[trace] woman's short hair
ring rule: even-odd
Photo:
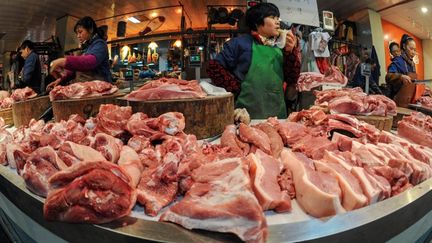
[[[399,44],[396,42],[391,42],[389,45],[389,51],[391,52],[394,46],[398,46],[396,47],[400,48]]]
[[[91,17],[87,16],[86,16],[82,18],[75,24],[74,31],[76,34],[78,27],[81,27],[85,29],[90,33],[93,35],[98,33],[97,30],[98,32],[97,26],[95,22]]]
[[[264,24],[264,18],[271,16],[277,17],[281,16],[279,10],[275,4],[271,3],[261,3],[254,6],[247,10],[246,15],[246,23],[248,27],[252,30],[256,31],[258,26],[260,26]]]

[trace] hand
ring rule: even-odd
[[[412,81],[410,77],[406,75],[402,75],[401,78],[400,78],[403,83],[403,84],[407,84],[412,83]]]
[[[250,116],[246,109],[244,108],[238,108],[234,110],[234,122],[235,124],[242,123],[246,124],[247,126],[250,122]]]
[[[59,76],[59,69],[63,69],[66,63],[66,58],[58,58],[50,63],[50,74],[58,78]]]
[[[59,84],[61,81],[61,79],[59,78],[57,79],[51,83],[46,87],[46,91],[51,91],[55,86],[59,85]]]
[[[291,30],[290,29],[287,33],[286,38],[285,51],[287,52],[291,52],[297,44],[297,37],[293,34]]]

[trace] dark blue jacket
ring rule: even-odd
[[[389,73],[398,73],[406,75],[410,72],[416,73],[415,66],[411,66],[410,64],[406,62],[402,56],[398,56],[393,59],[391,64],[389,65],[388,70]]]
[[[106,41],[101,38],[97,35],[91,39],[89,46],[85,49],[84,50],[84,54],[91,54],[95,56],[97,60],[97,66],[95,70],[93,71],[99,76],[101,76],[105,78],[103,79],[109,82],[112,82],[111,73],[110,74],[109,56],[108,49]]]
[[[41,82],[42,78],[41,71],[41,67],[39,59],[39,57],[33,50],[25,60],[24,66],[23,69],[22,81],[18,86],[18,88],[22,88],[27,86],[33,89],[36,93],[40,93],[41,91]]]
[[[252,41],[254,41],[253,37],[248,34],[235,38],[234,38],[224,44],[224,50],[218,54],[215,60],[226,69],[229,71],[237,78],[241,81],[245,78],[251,64],[252,58]]]

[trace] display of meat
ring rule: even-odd
[[[417,102],[418,103],[419,103],[424,107],[431,109],[432,109],[432,97],[428,96],[422,96],[422,98],[421,96]]]
[[[114,94],[119,90],[116,86],[104,81],[93,80],[95,81],[73,83],[66,86],[58,86],[54,87],[54,89],[50,91],[49,95],[51,101],[59,100],[74,99],[78,99],[91,97],[95,97]]]
[[[47,196],[49,190],[48,179],[58,171],[64,167],[64,163],[58,156],[53,148],[49,146],[45,146],[47,147],[42,147],[36,150],[29,156],[25,165],[22,172],[22,176],[26,184],[27,188],[36,194],[43,197]]]
[[[259,242],[266,241],[267,225],[263,211],[290,212],[292,199],[305,212],[314,217],[325,217],[363,207],[402,193],[432,177],[431,117],[418,113],[405,117],[399,122],[398,135],[380,130],[348,114],[326,114],[321,110],[305,110],[292,113],[286,121],[272,117],[252,125],[228,125],[223,132],[220,143],[209,144],[204,141],[197,141],[195,134],[184,134],[185,118],[181,113],[169,112],[154,118],[140,112],[132,114],[132,108],[113,105],[102,105],[97,116],[86,120],[77,116],[71,116],[68,120],[55,123],[32,120],[28,125],[15,129],[11,134],[0,118],[0,164],[14,168],[32,192],[43,197],[47,196],[44,211],[46,219],[70,222],[106,223],[129,214],[132,207],[137,203],[143,206],[145,214],[192,228],[234,233],[244,241]],[[325,102],[330,102],[332,92],[356,92],[360,94],[361,90],[342,89],[318,95]]]
[[[319,86],[328,84],[333,85],[339,85],[344,86],[347,84],[348,80],[339,69],[338,67],[334,66],[330,66],[324,74],[313,72],[301,72],[297,84],[297,91],[309,91],[314,88]]]
[[[44,215],[45,219],[76,223],[95,223],[99,224],[108,222],[128,215],[135,204],[136,198],[136,191],[128,174],[119,166],[106,161],[94,161],[78,163],[68,168],[53,175],[49,180],[50,190],[44,205]]]
[[[143,86],[137,90],[130,93],[131,94],[126,95],[126,99],[133,101],[156,100],[186,99],[189,98],[203,98],[207,96],[207,95],[196,80],[189,81],[176,79],[172,78],[161,78],[161,79],[150,81]]]
[[[11,98],[12,98],[14,102],[24,101],[25,100],[33,98],[37,96],[37,93],[32,90],[32,89],[28,87],[24,87],[26,88],[18,89],[14,90],[10,97]]]
[[[344,89],[333,89],[321,91],[313,91],[316,97],[315,104],[317,106],[324,107],[328,107],[330,113],[337,114],[367,115],[382,116],[394,116],[397,114],[395,102],[387,97],[382,95],[368,95],[361,90],[362,89],[358,87],[351,89],[348,88]]]
[[[241,239],[247,242],[265,242],[267,235],[267,223],[261,207],[252,190],[247,167],[241,159],[237,158],[221,160],[203,165],[193,172],[192,177],[195,182],[182,200],[170,207],[166,212],[161,215],[160,220],[173,222],[179,224],[188,229],[202,229],[221,232],[230,232],[235,234]]]
[[[409,116],[405,116],[398,124],[397,132],[398,130],[398,135],[420,145],[423,145],[432,148],[432,117],[419,112],[414,112]]]

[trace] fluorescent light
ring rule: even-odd
[[[127,19],[131,22],[137,24],[135,23],[140,23],[141,21],[134,17],[128,17]]]
[[[424,7],[422,7],[421,10],[423,13],[427,13],[428,12],[428,8]]]

